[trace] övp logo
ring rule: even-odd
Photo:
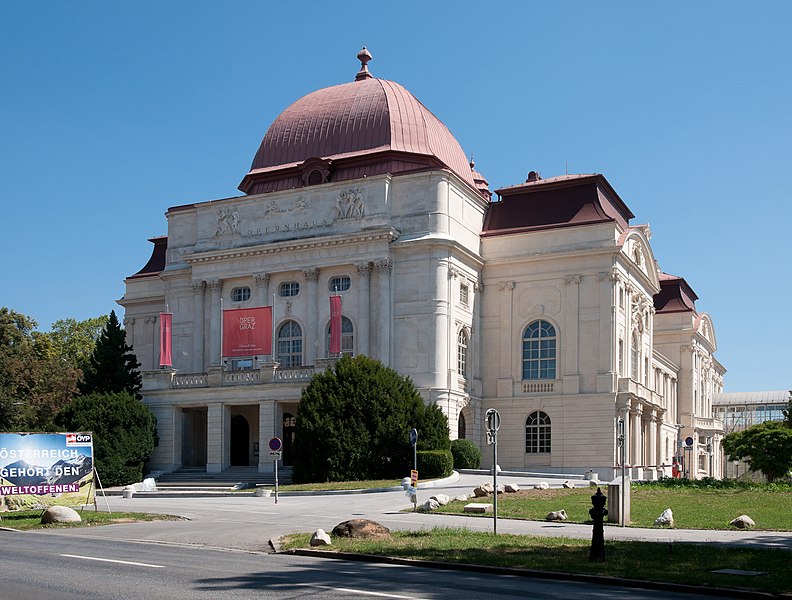
[[[66,446],[92,446],[92,433],[66,433]]]

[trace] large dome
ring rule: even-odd
[[[460,145],[443,123],[401,85],[391,81],[374,78],[368,73],[365,60],[356,81],[318,90],[299,99],[280,114],[265,134],[249,172],[240,185],[241,190],[249,194],[286,189],[327,181],[337,181],[385,173],[394,173],[435,168],[448,168],[475,189],[471,167]]]

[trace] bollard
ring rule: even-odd
[[[608,510],[604,508],[608,497],[601,493],[599,486],[596,493],[591,498],[593,508],[588,511],[593,523],[592,539],[589,558],[590,561],[605,561],[604,536],[604,527],[603,523],[605,515],[608,515]]]

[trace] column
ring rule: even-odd
[[[268,444],[270,439],[277,436],[275,425],[276,419],[276,406],[274,401],[270,400],[259,401],[259,435],[258,439],[259,447],[259,455],[258,472],[274,472],[274,461],[269,458],[269,449]]]
[[[134,340],[134,332],[135,318],[125,318],[123,321],[125,332],[125,340],[126,344],[131,346],[134,348],[135,341]]]
[[[213,280],[206,283],[210,291],[211,299],[209,320],[210,326],[210,337],[209,342],[210,346],[209,353],[210,365],[220,365],[221,361],[221,322],[222,318],[221,305],[222,281],[218,280]]]
[[[205,281],[193,281],[192,286],[194,297],[193,326],[193,372],[197,373],[201,373],[205,371],[204,354],[204,324],[205,320],[204,309],[204,295]]]
[[[369,342],[371,317],[370,312],[370,285],[371,263],[356,264],[359,279],[358,306],[358,329],[355,333],[355,337],[357,344],[357,349],[356,354],[369,355]]]
[[[569,275],[564,277],[565,291],[565,303],[564,336],[568,341],[565,349],[564,374],[559,373],[558,376],[565,375],[576,375],[580,372],[579,367],[579,325],[580,321],[579,312],[579,295],[581,275]]]
[[[307,283],[306,296],[307,316],[305,324],[305,329],[303,341],[303,365],[314,365],[317,356],[318,340],[318,311],[317,284],[319,276],[319,268],[304,269],[304,275]]]
[[[511,349],[512,348],[514,331],[513,324],[513,291],[516,284],[512,281],[499,282],[500,298],[500,331],[507,333],[504,335],[500,336],[499,367],[498,378],[512,378],[512,373],[513,365]],[[522,370],[522,365],[520,365],[520,374]],[[520,331],[517,335],[521,335]]]
[[[223,469],[224,426],[223,419],[225,410],[224,405],[220,402],[209,404],[207,410],[207,473],[220,473]]]
[[[481,329],[482,308],[484,288],[483,284],[479,283],[474,283],[473,288],[473,329],[471,338],[472,342],[469,351],[469,356],[471,371],[471,380],[482,380],[482,369],[481,358],[482,354]],[[471,393],[482,393],[473,388],[471,388]]]
[[[618,388],[615,356],[618,346],[616,337],[615,316],[617,309],[614,296],[618,274],[614,271],[608,272],[599,272],[596,279],[600,282],[599,317],[600,324],[598,353],[599,357],[597,387],[597,391],[602,393],[613,392]]]
[[[658,452],[657,445],[657,418],[655,410],[649,409],[647,413],[646,423],[647,439],[646,445],[647,447],[645,464],[656,467],[661,463],[657,459]]]
[[[265,273],[255,274],[254,279],[258,290],[257,301],[257,306],[271,306],[271,300],[269,297],[269,287],[270,275]]]
[[[634,402],[633,407],[630,412],[632,441],[631,462],[633,466],[635,466],[643,464],[642,457],[642,406],[639,402]]]
[[[390,355],[391,304],[390,287],[391,262],[390,258],[385,258],[377,262],[376,266],[378,273],[378,304],[380,309],[379,336],[379,354],[378,359],[387,366],[391,366]]]

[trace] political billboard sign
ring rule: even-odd
[[[91,432],[75,432],[71,433],[0,433],[0,494],[9,508],[19,509],[54,505],[77,506],[85,504],[93,504],[95,499],[93,445],[93,437]]]

